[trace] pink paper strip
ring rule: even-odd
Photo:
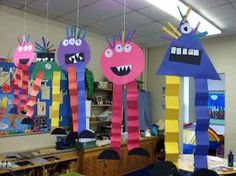
[[[29,95],[30,95],[30,97],[27,103],[27,112],[26,116],[32,118],[32,117],[34,113],[34,107],[36,103],[36,97],[40,90],[41,83],[43,79],[44,75],[44,73],[43,72],[39,72],[36,77],[35,81],[34,82],[33,88]]]
[[[127,93],[128,111],[128,150],[131,150],[139,147],[139,128],[138,105],[138,98],[137,81],[135,80],[127,84],[127,88],[128,86]]]
[[[118,85],[113,83],[113,102],[112,109],[113,107],[112,114],[112,120],[111,137],[111,145],[112,149],[116,150],[119,154],[120,153],[121,141],[121,131],[122,113],[122,85]]]

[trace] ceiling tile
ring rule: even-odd
[[[230,3],[226,0],[186,0],[184,1],[191,5],[195,8],[199,10],[204,9],[214,8],[220,6],[224,5],[225,4]]]
[[[114,33],[119,31],[123,29],[123,16],[119,16],[109,20],[107,20],[103,22],[92,25],[90,25],[94,28],[104,32],[105,33]],[[126,15],[126,28],[135,27],[135,26],[147,24],[153,22],[152,20],[134,11]]]
[[[1,4],[6,5],[13,8],[20,9],[24,7],[25,5],[25,1],[23,0],[1,0],[0,2]],[[29,4],[30,4],[34,1],[36,0],[28,0],[27,2],[27,6],[29,6]]]
[[[123,6],[110,0],[103,0],[99,2],[89,6],[80,10],[80,19],[81,23],[88,25],[91,24],[98,23],[103,20],[112,18],[123,14]],[[61,17],[67,20],[68,19],[76,21],[76,11],[73,11],[73,12]],[[127,8],[127,13],[128,13],[132,10],[128,9]]]
[[[234,18],[225,19],[223,22],[224,28],[225,29],[223,29],[225,34],[231,34],[236,33],[236,17]]]
[[[20,9],[24,7],[22,4],[14,3],[10,3],[6,1],[1,2],[2,5],[5,5],[13,8]]]
[[[138,37],[144,36],[154,32],[161,32],[162,28],[162,24],[161,24],[158,22],[152,22],[154,23],[150,23],[145,25],[141,25],[135,28],[136,29],[136,33],[135,36]]]
[[[50,0],[49,3],[49,14],[52,15],[56,16],[60,16],[67,13],[71,12],[71,11],[76,9],[77,5],[77,0],[69,0],[71,1],[65,0]],[[39,11],[45,10],[46,12],[46,4],[45,6],[46,0],[37,0],[30,4],[29,5],[30,8],[37,9]]]
[[[127,7],[131,8],[132,10],[136,10],[141,9],[152,5],[148,2],[144,0],[127,0]],[[124,4],[124,0],[112,0],[119,3],[123,5]]]
[[[225,26],[224,21],[227,19],[236,17],[236,11],[234,7],[230,4],[226,4],[228,5],[223,5],[219,7],[208,9],[204,9],[201,11],[203,15],[219,26],[219,27],[223,29],[227,27]]]
[[[155,20],[160,20],[164,19],[171,18],[171,16],[163,11],[154,6],[150,6],[152,7],[149,7],[142,9],[137,12],[139,12]]]

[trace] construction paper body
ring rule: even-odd
[[[136,43],[132,42],[127,42],[123,47],[122,42],[123,41],[116,41],[114,48],[108,47],[105,49],[101,58],[100,63],[102,70],[103,73],[106,77],[108,79],[112,82],[118,84],[125,84],[134,80],[140,76],[143,71],[145,67],[145,62],[144,55],[142,50]]]
[[[70,97],[70,102],[72,114],[73,132],[81,132],[86,130],[86,123],[85,102],[86,97],[85,92],[85,84],[84,80],[85,70],[85,66],[89,63],[90,59],[90,48],[88,44],[85,39],[88,32],[80,29],[79,30],[74,26],[72,26],[66,30],[67,36],[60,44],[58,50],[58,61],[60,65],[64,70],[68,72],[69,89]]]
[[[156,74],[165,75],[173,75],[182,77],[185,76],[193,77],[195,82],[196,94],[195,98],[196,118],[196,149],[194,155],[194,167],[196,171],[202,168],[208,168],[207,159],[208,149],[209,145],[208,136],[209,119],[208,110],[207,97],[208,99],[207,79],[219,80],[220,78],[210,60],[205,50],[199,40],[201,38],[205,36],[208,32],[198,33],[197,32],[200,22],[193,30],[190,26],[187,20],[187,17],[190,11],[190,7],[184,17],[179,8],[180,15],[183,17],[178,30],[171,22],[167,22],[171,30],[164,26],[163,29],[169,36],[164,36],[165,39],[171,40],[171,44],[168,48],[161,65]],[[178,160],[178,156],[175,156],[174,160],[170,157],[170,161],[176,162]],[[171,154],[174,150],[166,151],[166,155]],[[177,118],[179,114],[172,114],[172,116]],[[166,112],[166,122],[168,116]]]
[[[28,35],[26,36],[21,37],[23,38],[18,38],[19,43],[16,48],[13,55],[14,63],[17,68],[15,74],[15,79],[13,79],[14,91],[14,99],[13,103],[14,107],[18,113],[26,112],[26,107],[28,91],[29,71],[28,72],[29,67],[32,63],[34,61],[35,53],[35,49],[33,45],[29,40],[30,40],[30,36]]]
[[[163,75],[174,75],[184,77],[182,76],[187,76],[191,77],[198,78],[210,79],[219,80],[220,78],[210,60],[206,52],[195,33],[194,34],[192,29],[187,22],[180,25],[180,31],[182,34],[177,40],[175,39],[173,40],[168,48],[161,65],[156,74]],[[185,27],[187,31],[185,31]]]
[[[116,40],[114,35],[112,44],[108,41],[109,46],[104,51],[101,57],[100,63],[102,71],[107,79],[113,82],[113,94],[112,117],[111,142],[111,150],[106,150],[102,152],[99,156],[100,159],[119,159],[119,155],[121,144],[121,133],[122,111],[122,97],[124,86],[128,87],[127,88],[127,97],[128,135],[128,145],[129,155],[150,155],[143,149],[139,148],[139,129],[138,106],[138,96],[137,83],[136,79],[140,76],[143,71],[145,67],[145,59],[142,50],[136,43],[132,42],[132,40],[135,30],[130,29],[127,35],[125,40],[123,41],[120,33],[120,39]]]

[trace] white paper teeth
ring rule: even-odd
[[[195,56],[199,56],[200,55],[200,51],[196,49],[192,49],[182,48],[171,47],[170,53],[173,55],[186,55]]]
[[[177,52],[176,53],[177,55],[181,55],[181,48],[177,48]]]
[[[116,67],[118,71],[118,72],[123,71],[127,71],[129,68],[131,70],[132,69],[132,65],[121,65],[123,66],[118,66]]]
[[[185,55],[189,54],[188,53],[188,49],[187,48],[183,48],[182,54]]]
[[[171,47],[171,54],[175,54],[176,52],[176,47]]]
[[[199,56],[199,50],[194,50],[194,56]]]
[[[188,55],[193,55],[193,51],[195,51],[193,49],[189,49],[188,51]]]

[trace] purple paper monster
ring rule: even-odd
[[[69,27],[71,28],[67,27],[66,33],[66,37],[60,44],[58,50],[58,59],[59,63],[64,70],[68,72],[69,89],[70,95],[70,100],[72,116],[73,130],[74,134],[78,136],[78,132],[81,134],[77,137],[84,137],[95,138],[94,134],[90,131],[86,130],[86,124],[85,101],[86,96],[85,91],[85,85],[84,81],[85,73],[85,66],[89,63],[90,59],[90,49],[89,45],[86,41],[85,38],[87,34],[87,30],[81,30],[74,26]]]

